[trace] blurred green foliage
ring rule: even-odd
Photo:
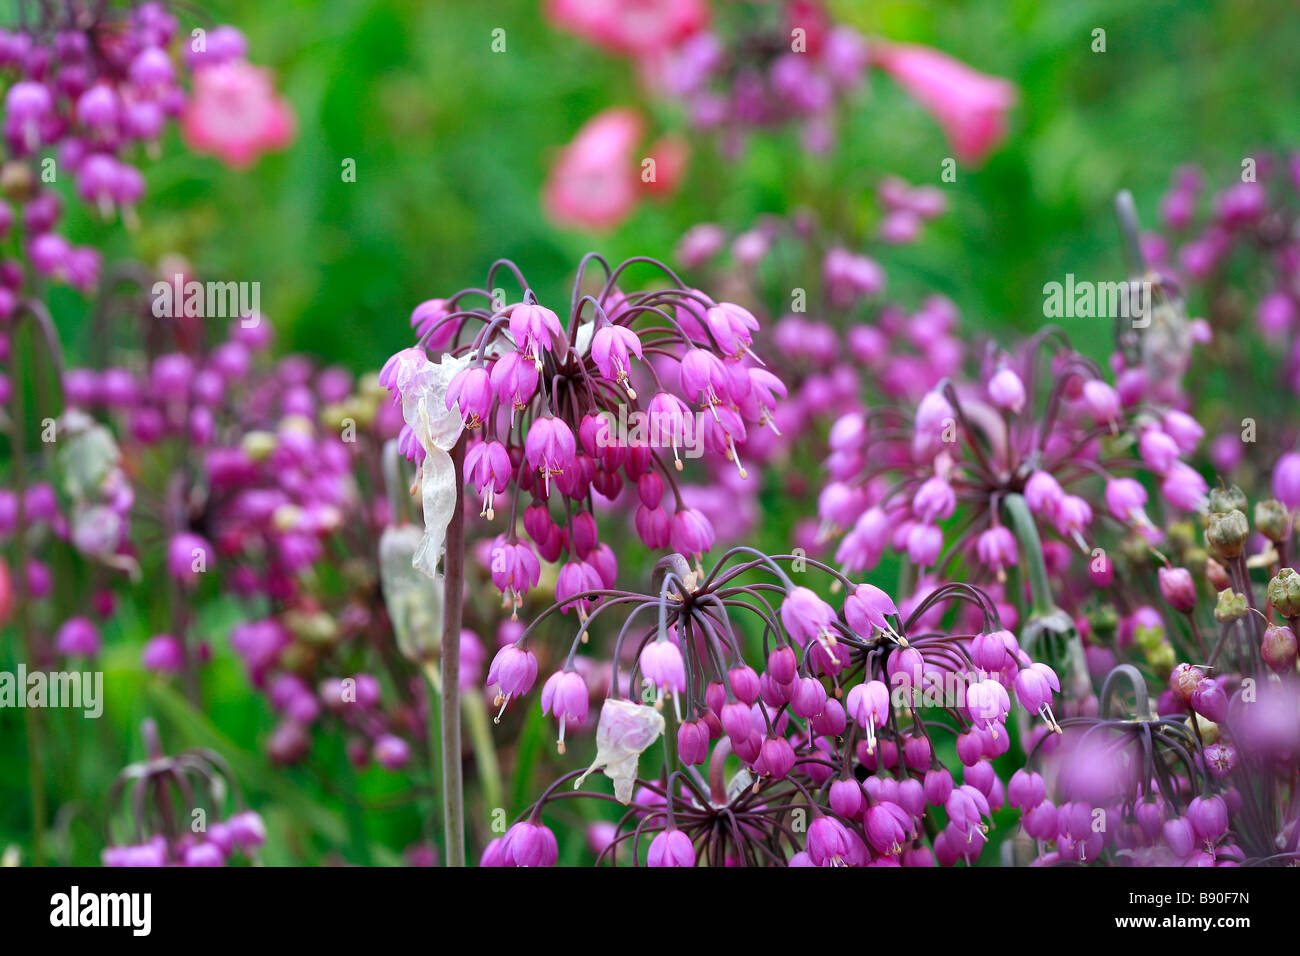
[[[249,35],[253,59],[271,66],[298,114],[299,135],[293,148],[243,173],[174,148],[149,173],[148,225],[135,247],[153,255],[180,248],[209,274],[262,281],[265,305],[286,346],[370,370],[409,341],[407,318],[415,303],[480,281],[494,257],[514,258],[543,296],[560,292],[580,254],[594,247],[615,260],[631,253],[670,257],[676,238],[695,221],[717,220],[742,228],[759,212],[786,210],[809,181],[862,215],[872,208],[871,187],[886,172],[920,183],[936,183],[948,147],[933,120],[880,74],[847,118],[832,178],[802,156],[788,135],[754,142],[740,164],[721,163],[699,136],[683,190],[663,203],[648,203],[610,236],[555,230],[541,213],[539,191],[558,148],[598,109],[645,101],[631,66],[545,23],[536,3],[370,0],[282,0],[211,4],[214,18],[239,24]],[[1147,223],[1177,163],[1203,163],[1213,184],[1230,182],[1253,149],[1300,142],[1300,90],[1288,79],[1300,39],[1300,14],[1285,0],[1038,3],[1034,0],[837,3],[839,16],[874,36],[932,44],[986,72],[1011,78],[1022,91],[1008,141],[981,169],[962,169],[947,190],[953,209],[924,244],[916,279],[955,298],[969,326],[1030,328],[1041,321],[1042,285],[1066,273],[1106,278],[1122,270],[1110,206],[1116,189],[1131,187]],[[652,127],[675,128],[679,119],[660,107]],[[491,30],[506,30],[506,53],[491,52]],[[357,182],[342,182],[341,163],[356,160]],[[1092,53],[1094,29],[1105,29],[1106,53]],[[1100,330],[1076,320],[1075,338],[1090,339]]]

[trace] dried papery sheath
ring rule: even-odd
[[[459,438],[464,425],[456,403],[447,408],[447,391],[452,379],[469,364],[468,358],[445,355],[438,364],[430,363],[420,351],[412,349],[404,353],[404,362],[398,373],[398,381],[402,383],[402,415],[426,454],[421,465],[421,494],[425,528],[424,536],[413,557],[413,565],[433,579],[457,498],[454,468],[449,452]]]
[[[597,755],[587,771],[574,782],[576,790],[591,772],[600,769],[613,781],[617,799],[625,805],[631,801],[640,755],[663,734],[665,727],[663,715],[653,707],[629,701],[610,698],[604,701],[597,730]]]
[[[420,664],[436,658],[440,647],[443,618],[444,591],[440,574],[434,573],[432,587],[425,573],[415,567],[413,560],[424,537],[424,532],[410,524],[388,526],[380,537],[379,552],[380,581],[388,614],[393,626],[398,648],[407,659]]]

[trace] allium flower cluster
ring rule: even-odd
[[[222,866],[241,860],[256,861],[259,848],[267,841],[266,827],[258,813],[242,808],[243,800],[224,760],[212,750],[195,749],[169,756],[162,753],[155,724],[147,720],[143,729],[150,759],[124,767],[114,784],[110,800],[108,845],[102,855],[105,867]],[[112,828],[124,816],[128,824],[123,832]]]
[[[402,403],[407,423],[398,442],[411,460],[425,460],[426,444],[419,438],[429,414],[453,413],[464,427],[464,475],[485,520],[507,519],[489,554],[492,579],[513,611],[538,583],[542,562],[560,565],[554,591],[564,610],[585,618],[593,602],[589,592],[613,586],[619,567],[612,548],[602,538],[600,514],[624,509],[646,548],[671,548],[697,558],[712,547],[716,533],[707,517],[686,502],[676,476],[690,457],[724,460],[743,478],[742,455],[749,435],[769,426],[786,390],[749,349],[759,323],[747,310],[686,287],[670,270],[646,259],[672,282],[666,287],[626,293],[619,286],[636,259],[611,269],[599,256],[589,255],[581,265],[564,318],[538,300],[513,264],[497,263],[485,287],[495,289],[498,275],[512,273],[523,293],[519,302],[496,301],[474,288],[418,306],[411,319],[422,344],[391,357],[379,378]],[[427,358],[424,348],[444,352],[437,365]],[[470,307],[483,297],[487,306]]]
[[[543,811],[598,770],[613,781],[615,799],[627,808],[618,825],[592,832],[598,860],[652,865],[933,866],[975,861],[986,842],[991,816],[1007,799],[991,761],[1008,751],[1011,702],[1055,728],[1052,705],[1060,685],[1051,668],[1031,660],[999,623],[989,596],[969,584],[936,588],[905,616],[887,593],[869,584],[855,584],[826,566],[796,555],[772,556],[742,546],[726,552],[706,574],[677,553],[658,562],[655,587],[646,593],[610,590],[569,642],[567,656],[542,689],[542,706],[563,726],[574,710],[587,711],[587,691],[577,653],[589,632],[616,630],[608,693],[602,704],[591,766],[559,777],[506,834],[487,845],[482,866],[552,865],[556,858],[554,837],[543,823]],[[510,693],[528,693],[540,665],[530,648],[559,604],[541,614],[498,658],[497,678]],[[789,575],[811,571],[818,581],[848,590],[838,609]],[[930,625],[961,607],[982,623],[979,634]],[[962,780],[940,761],[936,735],[954,735]],[[663,769],[657,778],[640,767],[650,748],[662,753]],[[763,636],[757,670],[747,657],[760,630]],[[734,754],[741,768],[728,779],[725,767]]]

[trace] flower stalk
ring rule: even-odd
[[[450,453],[454,469],[456,502],[447,531],[445,558],[445,610],[441,662],[441,694],[444,827],[447,866],[460,867],[465,866],[464,820],[461,737],[460,666],[460,636],[462,621],[464,566],[464,509],[463,492],[466,437],[463,433]]]

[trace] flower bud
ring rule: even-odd
[[[1261,652],[1265,661],[1274,672],[1281,674],[1294,670],[1297,658],[1297,639],[1290,627],[1270,624],[1266,627],[1261,646]]]
[[[1222,723],[1227,713],[1228,699],[1220,681],[1213,678],[1206,678],[1199,683],[1192,695],[1191,705],[1197,714],[1205,717],[1217,723]]]
[[[1186,568],[1171,568],[1161,567],[1158,571],[1158,579],[1161,595],[1174,609],[1184,613],[1189,613],[1194,609],[1196,602],[1196,588],[1191,574]]]
[[[1268,583],[1266,592],[1268,601],[1279,614],[1288,619],[1300,618],[1300,576],[1293,568],[1285,567]]]
[[[1276,543],[1287,539],[1291,533],[1292,525],[1288,510],[1278,499],[1268,499],[1256,503],[1254,515],[1255,524],[1260,533],[1270,540]]]
[[[1205,559],[1206,565],[1206,577],[1217,593],[1231,588],[1231,579],[1223,565],[1208,555]]]
[[[1215,552],[1217,556],[1230,559],[1240,556],[1249,535],[1249,525],[1244,513],[1236,508],[1224,513],[1215,512],[1210,514],[1206,535],[1206,542]]]
[[[1187,663],[1180,663],[1172,671],[1169,683],[1170,688],[1176,699],[1184,706],[1189,706],[1196,688],[1205,678],[1205,674],[1199,669]]]

